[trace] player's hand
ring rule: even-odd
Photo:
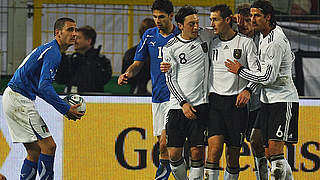
[[[237,74],[239,69],[241,69],[239,68],[243,66],[236,60],[232,61],[228,59],[225,61],[225,65],[228,69],[227,70],[232,73]]]
[[[237,25],[243,25],[244,23],[244,17],[242,15],[238,14],[234,14],[232,17],[233,21],[237,23]]]
[[[237,97],[236,104],[235,104],[238,108],[243,107],[249,102],[251,95],[249,91],[247,90],[243,90],[243,91],[239,93]]]
[[[167,62],[161,62],[160,64],[160,68],[161,72],[168,72],[170,70],[171,66],[171,64]]]
[[[81,119],[81,118],[84,114],[85,113],[78,112],[77,108],[80,106],[81,106],[81,104],[78,104],[71,106],[69,110],[66,115],[66,116],[70,121],[70,119],[76,121],[77,119]]]
[[[128,73],[123,73],[125,74],[121,74],[118,79],[118,85],[120,85],[120,86],[128,83],[128,78],[129,80]]]
[[[4,175],[0,174],[0,180],[6,180],[6,177]]]
[[[196,112],[196,109],[188,103],[185,103],[182,107],[183,112],[185,116],[189,119],[193,120],[197,118],[194,112]]]

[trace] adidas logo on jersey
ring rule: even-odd
[[[292,132],[289,136],[289,138],[292,138],[293,137]]]
[[[225,50],[229,49],[228,45],[226,45],[223,50]]]
[[[194,45],[192,45],[190,49],[191,50],[197,47]]]

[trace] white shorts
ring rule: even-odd
[[[47,126],[39,114],[35,107],[34,101],[27,98],[19,93],[15,92],[8,86],[3,93],[3,109],[4,113],[12,140],[12,142],[17,143],[29,143],[34,142],[40,139],[46,138],[51,136]]]
[[[165,101],[167,102],[157,103],[152,103],[153,122],[153,132],[154,136],[160,136],[162,131],[166,129],[165,128],[167,116],[169,109],[169,101]]]

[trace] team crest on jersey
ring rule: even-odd
[[[201,45],[203,52],[206,53],[208,52],[208,47],[207,42],[203,42]]]
[[[242,50],[240,49],[234,49],[233,57],[237,59],[240,59],[241,58]]]

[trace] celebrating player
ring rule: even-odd
[[[225,65],[229,68],[229,71],[236,74],[245,79],[262,84],[261,97],[260,99],[262,103],[261,111],[254,126],[251,143],[256,156],[257,167],[267,167],[265,155],[263,145],[254,133],[256,128],[261,129],[268,143],[268,156],[271,163],[271,180],[278,180],[292,179],[292,171],[290,166],[284,157],[283,149],[285,142],[290,143],[296,143],[298,139],[298,113],[299,109],[298,94],[292,79],[292,63],[294,60],[294,56],[291,50],[290,44],[288,40],[280,27],[276,25],[273,7],[269,1],[260,0],[253,3],[250,10],[252,23],[255,31],[260,32],[259,53],[260,71],[253,71],[244,67],[238,62],[226,61]]]
[[[190,6],[186,6],[179,9],[175,17],[177,23],[179,28],[183,33],[171,39],[163,49],[163,58],[165,62],[171,63],[171,69],[166,74],[166,79],[170,92],[170,109],[168,115],[168,121],[166,125],[167,143],[171,168],[176,179],[181,180],[188,179],[184,159],[182,156],[183,146],[187,138],[191,147],[191,166],[189,175],[189,179],[203,179],[203,169],[204,163],[203,159],[204,145],[204,135],[205,123],[208,117],[208,78],[209,62],[208,49],[210,44],[208,37],[201,37],[207,33],[199,32],[199,18],[197,14],[197,10]]]

